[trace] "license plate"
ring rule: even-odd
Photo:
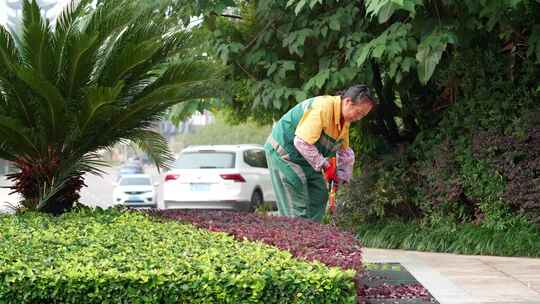
[[[140,201],[142,200],[141,197],[137,196],[129,196],[128,199],[128,201]]]
[[[191,191],[197,191],[195,192],[202,191],[208,191],[210,190],[210,186],[209,184],[205,184],[199,183],[197,184],[191,184]]]

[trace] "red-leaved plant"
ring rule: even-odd
[[[355,281],[357,289],[359,303],[365,303],[364,299],[375,298],[419,298],[430,297],[426,289],[419,284],[403,285],[386,285],[375,288],[370,288],[360,282],[364,277],[362,263],[360,242],[352,233],[341,230],[339,228],[299,218],[291,218],[250,213],[227,211],[185,210],[162,210],[158,211],[150,211],[151,214],[162,217],[190,223],[198,227],[218,232],[227,232],[239,240],[259,241],[290,252],[293,256],[310,261],[316,260],[326,265],[355,270],[357,274]]]

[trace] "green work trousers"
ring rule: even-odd
[[[267,160],[272,182],[273,189],[276,196],[278,209],[280,216],[295,217],[300,217],[316,221],[321,222],[325,213],[328,196],[328,191],[325,181],[321,172],[317,172],[310,165],[302,166],[283,158],[269,145],[265,145]]]

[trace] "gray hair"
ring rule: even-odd
[[[355,85],[349,88],[340,94],[338,95],[341,95],[343,99],[344,98],[350,97],[354,103],[356,103],[363,99],[361,98],[368,97],[375,105],[375,100],[372,96],[371,94],[368,86],[363,84],[358,84],[360,85]]]

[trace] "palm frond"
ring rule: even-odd
[[[202,113],[206,110],[210,110],[216,107],[217,100],[213,99],[193,99],[195,100],[190,100],[177,104],[170,108],[168,112],[168,118],[173,124],[178,125],[183,121],[185,121],[190,118],[193,114],[197,112]]]
[[[62,11],[56,20],[54,38],[55,36],[55,40],[60,41],[64,40],[67,35],[71,32],[73,28],[77,26],[77,21],[85,10],[93,1],[91,0],[72,0]]]
[[[66,97],[68,100],[75,96],[79,95],[77,90],[85,85],[90,79],[94,64],[93,62],[94,58],[93,53],[96,48],[97,35],[90,36],[81,32],[76,38],[72,39],[69,52],[69,55],[67,59],[67,68],[65,72],[65,81],[64,85],[66,89]]]
[[[30,66],[35,72],[40,74],[49,79],[53,79],[55,71],[53,67],[55,66],[54,62],[56,59],[52,54],[52,38],[50,25],[47,19],[43,18],[41,15],[39,6],[35,0],[24,0],[23,7],[23,39],[21,40],[22,44],[22,58],[26,65]]]
[[[11,70],[13,65],[19,63],[19,52],[9,31],[5,29],[1,24],[0,26],[0,75],[5,75]]]
[[[75,155],[68,159],[64,159],[50,182],[45,182],[40,185],[40,193],[37,208],[39,211],[49,204],[53,203],[51,200],[61,192],[71,178],[82,175],[86,172],[97,175],[102,175],[106,173],[98,167],[107,167],[108,165],[106,162],[99,160],[99,155],[93,153],[89,153],[82,156]]]
[[[12,149],[11,149],[5,140],[4,139],[1,143],[0,141],[0,159],[8,160],[10,161],[14,161],[17,157],[15,153],[13,153]]]
[[[191,83],[195,81],[207,81],[210,76],[215,74],[212,72],[210,67],[201,61],[190,61],[186,60],[166,65],[164,72],[162,72],[161,76],[158,78],[141,93],[142,97],[157,88],[169,85],[178,85],[184,83]]]
[[[124,31],[116,31],[112,33],[104,40],[96,51],[96,56],[95,60],[94,67],[90,75],[90,84],[95,85],[100,85],[99,81],[103,76],[104,70],[109,62],[116,47],[116,44],[119,44],[120,38],[125,33],[125,29]]]
[[[46,119],[44,122],[49,128],[51,134],[51,138],[55,138],[63,133],[60,129],[63,129],[61,124],[64,120],[65,112],[65,101],[61,93],[56,86],[43,77],[40,73],[34,73],[34,70],[22,67],[19,67],[15,69],[17,77],[21,80],[39,96],[41,101],[42,119]]]
[[[104,71],[105,78],[100,81],[101,84],[106,85],[110,85],[121,80],[131,71],[140,65],[146,63],[158,50],[160,46],[156,39],[153,39],[141,42],[125,43],[117,56],[112,57],[111,60]]]
[[[89,18],[85,23],[82,31],[88,34],[99,33],[100,35],[99,41],[103,41],[106,40],[110,34],[121,30],[131,23],[139,21],[137,18],[141,13],[137,8],[137,2],[144,2],[142,1],[111,0],[100,3],[98,6],[92,13]]]
[[[25,126],[30,127],[35,126],[36,122],[32,114],[33,110],[31,99],[26,85],[16,78],[12,71],[7,77],[0,76],[0,95],[2,98],[3,102],[0,106],[3,110],[3,114],[16,118],[25,124]]]
[[[110,85],[111,82],[121,79],[128,83],[138,80],[138,76],[152,68],[155,67],[157,60],[162,61],[165,57],[157,55],[161,52],[163,44],[163,38],[167,32],[167,28],[160,24],[151,21],[143,23],[136,23],[132,24],[126,28],[114,43],[114,48],[108,50],[107,63],[104,68],[99,83],[103,85]],[[145,20],[149,18],[148,14],[138,17]]]
[[[84,137],[86,130],[94,124],[97,123],[96,120],[113,119],[113,117],[109,117],[112,112],[107,107],[114,105],[117,101],[117,98],[123,88],[123,82],[118,82],[115,87],[95,87],[89,88],[86,92],[86,102],[83,103],[83,107],[79,115],[78,120],[79,126],[83,136]]]
[[[108,163],[100,159],[100,155],[96,153],[92,152],[84,155],[80,157],[75,157],[76,162],[76,166],[74,166],[73,172],[76,172],[77,174],[88,173],[100,176],[106,174],[101,168],[107,167],[111,166]]]
[[[28,154],[32,153],[39,154],[39,149],[35,146],[34,142],[28,133],[24,126],[14,119],[10,117],[2,116],[0,114],[0,134],[3,139],[5,144],[10,145],[13,149],[19,153],[23,154],[26,150]]]
[[[56,66],[57,76],[56,84],[67,88],[66,96],[70,97],[73,93],[75,79],[85,79],[84,74],[88,72],[80,68],[81,64],[79,62],[85,55],[94,43],[95,35],[82,34],[82,21],[86,15],[84,14],[89,14],[87,9],[92,1],[90,0],[75,0],[66,6],[57,19],[53,35],[52,42],[54,49],[54,54],[58,59],[58,65]],[[88,61],[93,60],[91,56]]]
[[[128,139],[137,144],[140,149],[147,154],[150,160],[153,161],[157,168],[168,168],[174,160],[173,156],[169,149],[166,139],[162,137],[159,133],[151,130],[138,130]]]
[[[161,117],[166,109],[174,105],[184,101],[213,97],[215,92],[212,88],[213,83],[216,79],[204,79],[200,80],[188,81],[178,83],[160,86],[147,95],[142,97],[131,103],[121,115],[119,115],[112,125],[112,128],[131,126],[133,122],[144,121],[145,117],[153,114],[157,117]]]

